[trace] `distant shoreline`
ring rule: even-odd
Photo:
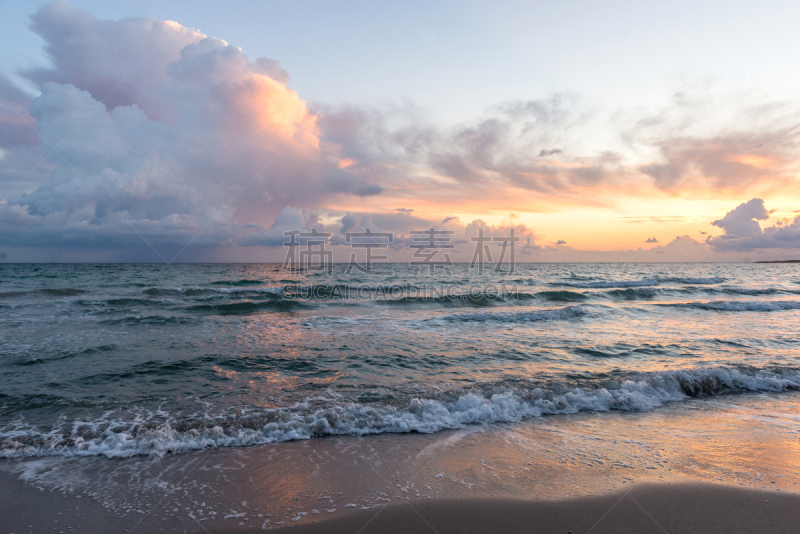
[[[800,260],[771,260],[757,261],[753,263],[756,263],[764,264],[771,263],[800,263]]]

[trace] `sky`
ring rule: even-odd
[[[0,255],[1,261],[283,261],[285,231],[325,231],[336,261],[347,261],[352,251],[345,234],[366,229],[396,234],[388,255],[394,261],[409,261],[412,232],[433,227],[453,232],[455,261],[470,261],[479,227],[492,236],[507,235],[512,228],[521,239],[517,261],[750,261],[800,258],[798,155],[800,80],[795,59],[800,37],[794,26],[800,5],[786,2],[541,2],[384,2],[144,1],[4,2],[0,28]]]

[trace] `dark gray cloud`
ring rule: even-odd
[[[557,149],[542,149],[539,153],[538,157],[544,157],[563,153],[564,152],[560,149],[556,148]]]
[[[712,222],[713,225],[723,229],[724,233],[719,236],[707,238],[706,242],[714,249],[720,251],[743,251],[765,249],[800,249],[800,216],[792,220],[779,221],[775,225],[762,229],[758,221],[763,221],[769,219],[770,213],[766,208],[762,199],[754,198],[730,211],[721,219]]]
[[[769,215],[762,199],[754,198],[747,202],[740,205],[736,208],[725,215],[722,219],[713,221],[712,225],[722,228],[726,235],[742,237],[761,234],[763,233],[758,222],[760,220],[767,220]]]
[[[654,237],[650,238],[649,238],[644,242],[647,243],[658,243],[658,239]]]
[[[238,245],[246,247],[259,246],[281,247],[292,238],[283,234],[286,232],[300,231],[307,233],[313,228],[319,232],[332,233],[320,223],[317,215],[303,209],[287,206],[276,216],[271,226],[265,229],[255,224],[247,225],[255,230],[238,238]],[[297,237],[296,240],[301,243],[305,243],[308,238]],[[327,236],[324,241],[330,241]]]

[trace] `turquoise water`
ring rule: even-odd
[[[343,265],[328,271],[289,272],[274,264],[136,265],[0,264],[0,456],[81,455],[125,456],[172,453],[221,446],[241,446],[338,434],[360,435],[387,432],[423,432],[578,412],[647,411],[694,397],[800,389],[800,273],[792,264],[521,264],[512,272],[478,274],[463,264],[436,276],[414,274],[408,265],[376,265],[374,272],[347,274]]]

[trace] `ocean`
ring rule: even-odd
[[[556,427],[576,413],[587,421],[611,412],[650,414],[688,402],[705,421],[723,399],[746,398],[749,404],[774,403],[800,387],[800,272],[791,264],[517,264],[514,270],[477,272],[466,265],[454,265],[450,272],[417,273],[406,264],[375,264],[373,272],[347,272],[343,264],[327,270],[289,271],[275,264],[80,265],[74,264],[3,264],[0,275],[0,458],[19,458],[158,458],[204,450],[312,440],[327,437],[437,432],[539,420]]]

